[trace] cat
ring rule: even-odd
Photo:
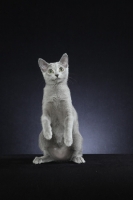
[[[39,146],[42,152],[43,152],[43,156],[35,157],[33,161],[34,164],[39,164],[54,161],[72,161],[76,163],[86,163],[82,155],[82,149],[83,139],[79,131],[78,115],[75,109],[72,104],[71,96],[70,91],[67,84],[69,71],[68,60],[68,56],[65,52],[62,56],[59,62],[52,63],[48,63],[44,60],[40,58],[38,59],[38,63],[42,73],[45,81],[45,85],[43,98],[42,105],[42,117],[41,115],[42,130],[39,136]]]

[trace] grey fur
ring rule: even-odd
[[[38,63],[44,77],[46,85],[44,89],[44,92],[42,104],[42,117],[41,115],[42,130],[39,136],[39,146],[43,153],[43,156],[39,157],[35,157],[33,161],[34,164],[38,164],[47,162],[56,161],[65,161],[70,160],[76,163],[86,163],[82,155],[82,137],[79,131],[78,116],[76,111],[72,104],[71,96],[70,91],[67,84],[69,70],[68,63],[68,56],[65,52],[61,58],[59,62],[53,63],[48,63],[39,57]],[[49,71],[50,69],[54,70],[50,73]],[[57,73],[58,77],[55,77]]]

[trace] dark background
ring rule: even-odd
[[[41,153],[38,147],[38,136],[41,130],[41,124],[40,120],[41,114],[41,107],[44,83],[43,78],[37,63],[39,56],[49,62],[55,62],[59,60],[63,53],[67,53],[69,57],[70,77],[68,83],[71,91],[73,103],[79,115],[80,130],[84,140],[84,153],[93,154],[102,154],[133,153],[133,95],[132,91],[133,83],[133,75],[132,71],[133,61],[133,24],[132,20],[133,14],[133,7],[131,1],[101,1],[68,1],[18,1],[1,1],[0,6],[0,17],[1,23],[0,60],[0,73],[1,77],[0,102],[1,107],[0,118],[0,154],[34,154]]]

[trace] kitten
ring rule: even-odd
[[[43,153],[43,156],[39,157],[35,157],[33,161],[34,164],[38,164],[43,163],[54,161],[66,161],[70,160],[76,163],[86,163],[82,155],[82,137],[79,131],[78,116],[76,111],[72,104],[71,96],[70,91],[67,84],[69,68],[68,67],[68,56],[65,52],[61,58],[59,62],[52,63],[48,63],[39,57],[38,63],[43,75],[46,84],[44,90],[44,94],[42,104],[42,115],[41,120],[42,126],[42,130],[39,136],[39,146]]]

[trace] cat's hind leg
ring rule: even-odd
[[[38,164],[50,162],[55,161],[53,159],[49,154],[48,150],[47,150],[50,144],[50,140],[48,140],[45,138],[44,137],[43,132],[41,132],[39,136],[39,145],[40,149],[43,153],[43,156],[37,157],[34,158],[33,162],[34,164]]]
[[[82,156],[82,145],[83,139],[79,131],[78,127],[78,123],[75,123],[73,129],[73,142],[72,146],[73,152],[71,159],[71,161],[72,161],[79,164],[81,163],[85,163],[85,161],[83,157]]]

